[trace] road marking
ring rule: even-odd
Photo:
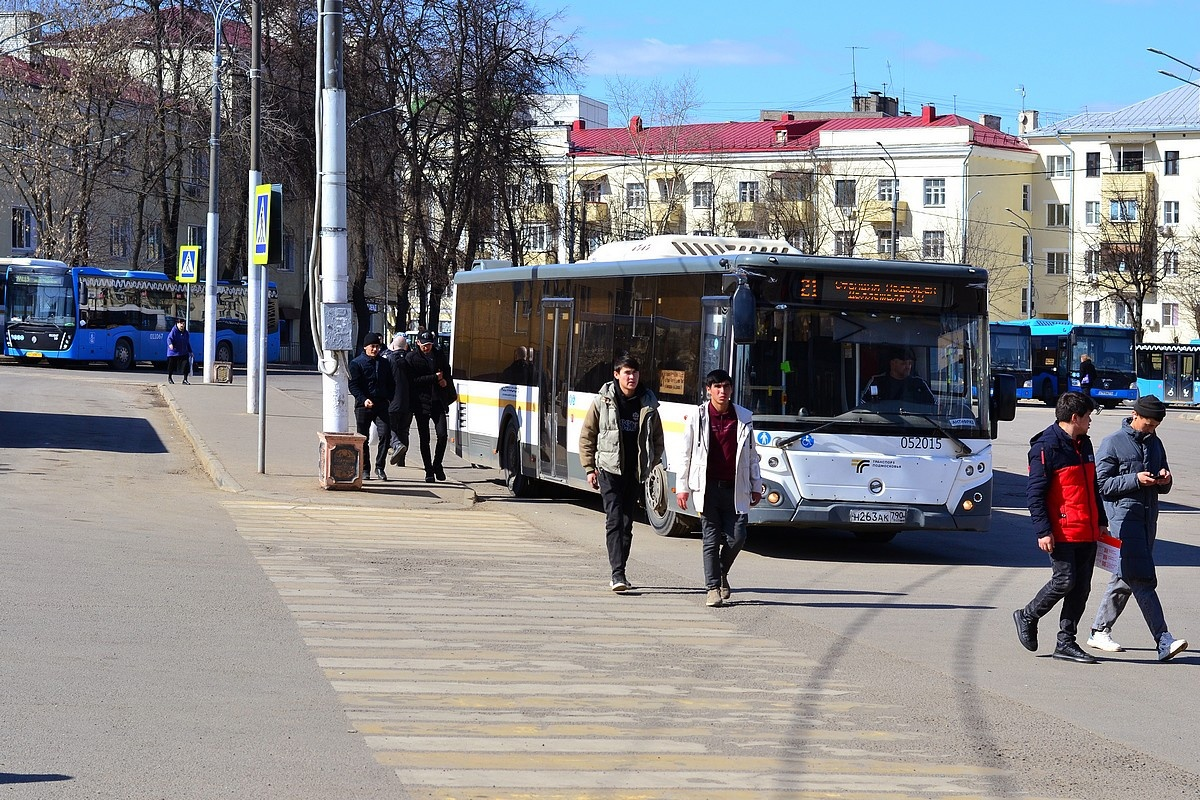
[[[547,537],[514,517],[492,511],[456,510],[417,512],[234,500],[223,503],[294,617],[309,649],[345,707],[348,718],[381,763],[392,767],[412,798],[630,799],[651,796],[734,800],[761,796],[877,798],[980,797],[996,795],[997,770],[942,761],[946,757],[924,733],[894,725],[901,708],[860,701],[858,687],[840,682],[809,655],[786,649],[777,641],[749,635],[702,605],[703,592],[693,587],[644,587],[624,597],[608,592],[603,557]]]

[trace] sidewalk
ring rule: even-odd
[[[444,460],[448,481],[434,484],[425,483],[416,429],[411,434],[406,468],[387,466],[389,481],[365,481],[362,490],[328,490],[321,487],[318,478],[318,434],[322,428],[322,378],[314,372],[268,371],[266,392],[265,473],[259,473],[259,416],[247,412],[246,375],[235,373],[233,384],[203,384],[200,376],[193,376],[191,385],[161,383],[158,389],[185,436],[191,441],[199,461],[218,489],[298,503],[345,503],[379,507],[429,507],[431,503],[467,508],[475,502],[475,493],[462,482],[473,467],[453,454],[451,442]]]

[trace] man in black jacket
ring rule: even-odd
[[[448,408],[447,395],[450,388],[450,369],[443,355],[435,349],[436,337],[431,331],[423,331],[416,336],[417,348],[408,357],[411,408],[417,424],[426,482],[445,481],[446,477],[442,463],[448,440],[447,417]],[[436,441],[435,449],[431,454],[429,424],[431,420],[434,425]]]
[[[409,435],[412,417],[410,398],[410,383],[407,357],[409,353],[408,341],[404,334],[397,332],[388,348],[381,356],[391,365],[394,385],[394,394],[388,406],[388,417],[392,433],[389,460],[395,466],[404,467],[406,454],[409,448]]]
[[[385,471],[387,448],[391,435],[388,417],[388,407],[395,393],[391,366],[379,356],[382,345],[382,337],[377,333],[368,333],[363,342],[364,353],[350,362],[348,387],[355,400],[355,416],[357,433],[366,437],[363,459],[363,480],[370,480],[370,450],[369,439],[371,426],[374,422],[379,428],[379,441],[375,464],[375,474],[382,481],[388,481]]]

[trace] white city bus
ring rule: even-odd
[[[450,420],[456,452],[474,464],[500,468],[512,493],[523,496],[539,481],[588,488],[577,450],[583,419],[602,383],[611,379],[614,356],[628,352],[641,362],[641,380],[659,397],[667,444],[665,464],[646,485],[645,507],[650,524],[662,535],[696,525],[696,516],[679,511],[672,495],[682,454],[684,422],[704,397],[703,378],[711,369],[726,368],[735,378],[735,401],[753,410],[765,498],[750,514],[751,524],[851,530],[866,540],[888,541],[903,529],[986,531],[990,518],[992,482],[988,364],[987,273],[968,266],[797,255],[785,242],[654,237],[581,263],[513,268],[488,261],[456,275],[451,358],[460,401]],[[889,369],[886,356],[901,347],[931,391],[933,402],[872,402],[870,379]]]

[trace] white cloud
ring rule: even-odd
[[[706,42],[672,44],[653,37],[634,41],[613,41],[594,44],[586,70],[592,75],[618,74],[635,75],[651,75],[682,68],[696,68],[763,65],[784,63],[789,60],[778,52],[779,48],[752,42],[724,40],[711,40]]]

